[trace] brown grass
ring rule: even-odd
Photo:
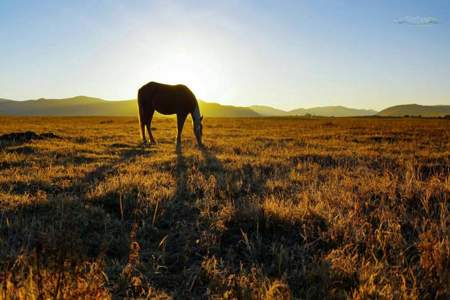
[[[130,118],[25,118],[1,117],[0,134],[30,130],[37,133],[52,132],[60,137],[0,143],[0,298],[105,298],[116,297],[244,299],[331,298],[450,298],[450,121],[433,119],[296,119],[205,119],[204,140],[207,148],[201,151],[195,147],[191,126],[187,122],[182,153],[175,151],[175,119],[156,119],[154,125],[159,145],[145,149],[140,147],[137,120]]]

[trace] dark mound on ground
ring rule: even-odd
[[[28,142],[32,140],[54,139],[60,139],[61,137],[51,132],[44,133],[40,134],[38,134],[32,131],[27,131],[25,132],[16,132],[5,134],[0,136],[0,146],[6,144],[18,144]]]

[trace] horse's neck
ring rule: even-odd
[[[200,121],[200,111],[198,105],[197,106],[192,114],[193,122],[195,123],[199,121]]]

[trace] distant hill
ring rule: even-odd
[[[331,106],[308,108],[310,109],[300,108],[289,111],[286,111],[270,107],[271,106],[262,106],[257,105],[249,107],[258,113],[263,116],[303,116],[308,114],[315,116],[332,117],[330,116],[339,117],[364,116],[368,116],[375,115],[378,111],[372,110],[354,109],[341,106]]]
[[[377,112],[374,110],[357,109],[349,108],[342,106],[327,106],[323,107],[317,107],[306,109],[302,108],[290,111],[289,114],[294,115],[302,115],[309,114],[314,116],[335,117],[340,117],[363,116],[368,116],[375,115]]]
[[[98,98],[83,96],[60,99],[43,99],[20,101],[16,101],[0,99],[0,115],[14,115],[47,116],[137,116],[137,104],[136,100],[109,101]],[[222,105],[215,103],[210,103],[199,100],[199,105],[203,115],[209,117],[257,117],[261,115],[248,108]]]
[[[441,117],[443,116],[450,115],[450,105],[425,106],[421,105],[413,104],[409,104],[407,105],[403,105],[393,106],[385,109],[381,111],[376,115],[383,116],[400,117],[408,115],[409,116],[437,117]]]
[[[58,99],[44,99],[20,101],[12,101],[0,102],[0,114],[5,115],[39,115],[43,116],[47,115],[64,116],[91,116],[96,115],[119,116],[124,116],[137,115],[136,102],[132,100],[122,101],[108,101],[97,98],[82,96],[77,96],[77,97]]]
[[[241,107],[228,105],[223,105],[216,103],[211,103],[199,100],[199,105],[202,115],[209,117],[260,117],[261,115],[251,109],[245,107]]]
[[[249,108],[262,116],[288,116],[289,114],[289,112],[279,109],[274,108],[269,106],[257,105],[254,105],[249,107]]]

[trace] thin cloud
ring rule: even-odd
[[[417,25],[432,25],[439,24],[439,20],[437,18],[433,17],[425,17],[417,16],[413,17],[412,16],[408,16],[400,18],[399,18],[393,21],[397,24]]]

